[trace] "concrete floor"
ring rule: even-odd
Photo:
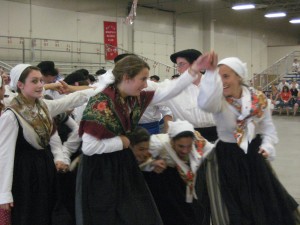
[[[286,116],[285,114],[281,116],[277,115],[273,115],[273,121],[277,129],[279,140],[279,142],[276,147],[277,155],[276,159],[271,163],[278,176],[281,182],[292,196],[300,203],[300,118],[299,113],[296,117],[292,116]]]

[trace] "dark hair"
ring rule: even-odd
[[[97,75],[102,75],[106,73],[107,71],[105,69],[101,69],[97,71],[96,74]]]
[[[135,54],[129,53],[125,53],[117,55],[114,59],[114,62],[115,64],[122,59],[128,56],[137,56]]]
[[[40,71],[40,68],[34,66],[30,66],[26,68],[21,74],[18,81],[19,81],[24,84],[25,84],[25,81],[29,74],[33,71]],[[21,93],[21,91],[17,86],[17,92],[20,93]]]
[[[289,91],[289,87],[285,85],[282,87],[282,93],[285,89],[288,93]]]
[[[79,71],[76,71],[72,73],[65,77],[64,82],[65,82],[70,85],[74,85],[76,81],[77,83],[78,81],[79,85],[86,85],[90,84],[88,82],[89,77],[83,73]]]
[[[95,82],[96,80],[96,79],[93,75],[89,74],[88,77],[91,82]]]
[[[174,74],[176,75],[173,75],[172,74],[171,79],[175,79],[179,77],[181,75],[178,74]]]
[[[129,134],[128,137],[130,141],[131,146],[134,146],[139,143],[149,141],[150,139],[150,135],[149,133],[145,128],[141,127],[136,127],[134,131]]]
[[[189,131],[185,131],[180,133],[171,139],[174,141],[175,141],[181,138],[186,138],[187,137],[194,138],[195,136],[193,132]]]
[[[150,68],[148,64],[142,59],[137,56],[133,55],[130,55],[117,62],[112,72],[115,78],[115,84],[117,84],[121,83],[122,79],[125,74],[131,79],[133,79],[142,69],[146,68],[150,70]]]
[[[74,71],[76,72],[80,72],[84,74],[86,76],[87,76],[89,75],[89,71],[86,69],[81,69]]]
[[[154,79],[158,81],[160,80],[160,77],[156,75],[152,75],[151,77],[150,75],[150,79]]]

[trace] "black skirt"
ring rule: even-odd
[[[18,138],[16,144],[13,176],[12,193],[14,200],[14,206],[12,209],[12,225],[52,225],[52,215],[57,196],[56,187],[56,172],[55,165],[53,161],[53,157],[50,149],[38,150],[34,148],[24,139],[22,127],[20,124],[19,129]]]
[[[286,190],[279,181],[271,167],[270,163],[260,154],[258,154],[259,148],[261,144],[261,139],[258,135],[249,145],[247,154],[236,144],[232,143],[218,142],[215,150],[218,167],[219,179],[220,184],[214,184],[220,188],[221,197],[224,202],[228,212],[229,222],[221,224],[240,225],[293,225],[297,224],[295,215],[298,205],[294,199],[288,194]]]
[[[82,202],[83,224],[86,225],[155,225],[161,225],[162,222],[151,194],[147,186],[131,150],[127,149],[118,152],[89,156],[83,155],[82,166]]]
[[[201,196],[201,201],[198,197],[198,200],[194,199],[193,203],[186,203],[186,185],[180,176],[176,168],[168,167],[163,173],[159,174],[152,172],[143,172],[145,178],[152,193],[160,214],[162,218],[164,225],[209,225],[209,213],[207,213],[206,209],[210,210],[209,209],[209,204],[207,208],[205,205],[208,201],[202,201],[205,196]]]

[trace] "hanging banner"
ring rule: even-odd
[[[112,60],[118,55],[117,46],[117,26],[116,22],[112,22],[104,21],[104,35],[105,53],[105,59],[108,60]]]

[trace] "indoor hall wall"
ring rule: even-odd
[[[297,38],[289,36],[271,29],[265,29],[264,26],[268,25],[269,21],[266,21],[261,13],[256,11],[255,12],[251,11],[236,12],[229,9],[220,9],[212,12],[208,10],[204,12],[204,47],[210,46],[212,48],[218,53],[220,59],[226,57],[235,56],[240,57],[242,61],[247,62],[249,78],[255,74],[259,73],[268,67],[268,58],[270,57],[268,53],[268,46],[276,44],[283,45],[289,45],[292,43],[297,43]]]
[[[188,14],[180,14],[176,15],[176,26],[175,31],[176,29],[175,44],[175,51],[178,51],[191,48],[196,49],[203,53],[208,50],[203,48],[203,42],[203,18],[201,13],[190,13]]]
[[[0,0],[0,26],[1,28],[0,35],[7,36],[27,37],[49,39],[75,41],[80,41],[100,43],[104,43],[103,26],[103,21],[110,21],[117,22],[118,42],[119,47],[127,50],[131,48],[131,27],[123,24],[121,17],[117,17],[103,16],[95,14],[91,14],[80,12],[50,8],[32,5],[31,18],[30,15],[30,4],[25,4]],[[49,58],[61,57],[53,53],[49,52]],[[98,56],[92,55],[94,56],[86,56],[84,57],[91,57],[84,60],[92,60]],[[60,48],[64,48],[63,43],[62,42]],[[90,51],[97,51],[94,49],[87,49]],[[102,55],[102,61],[104,61],[104,56]],[[125,18],[125,11],[123,18]],[[86,48],[92,48],[90,46]]]
[[[280,59],[289,54],[295,51],[299,51],[300,53],[300,45],[296,45],[292,46],[278,46],[268,47],[268,56],[269,54],[268,61],[268,66],[270,66]],[[299,61],[300,59],[300,55],[298,52],[297,57]],[[292,60],[291,58],[291,62],[290,67],[292,64]]]

